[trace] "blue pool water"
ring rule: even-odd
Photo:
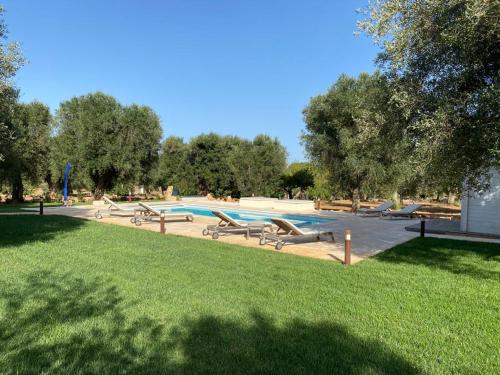
[[[215,217],[211,211],[214,210],[221,210],[235,220],[252,221],[260,221],[271,222],[271,218],[283,218],[288,220],[299,226],[328,223],[335,219],[319,218],[321,217],[303,215],[285,214],[250,211],[245,211],[226,209],[222,207],[218,208],[212,208],[196,206],[155,206],[155,208],[169,212],[189,212],[195,215],[210,217]]]

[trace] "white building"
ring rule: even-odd
[[[464,191],[461,202],[461,218],[460,229],[461,231],[487,234],[500,235],[500,170],[491,170],[490,190],[475,192],[469,191]]]

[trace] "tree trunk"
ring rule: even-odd
[[[13,201],[18,202],[23,202],[24,200],[23,193],[24,195],[24,188],[21,176],[19,174],[14,177],[12,184],[12,197]]]
[[[104,194],[104,186],[103,179],[101,176],[98,180],[98,181],[95,186],[94,193],[93,191],[94,200],[101,200]],[[70,194],[68,190],[68,200]]]
[[[92,177],[93,182],[95,187],[93,193],[94,200],[100,200],[104,194],[104,180],[103,176],[99,173],[96,172]],[[68,188],[68,190],[68,200],[70,193]]]
[[[355,188],[352,192],[352,212],[356,212],[359,210],[360,206],[360,197],[359,188]]]
[[[293,199],[303,200],[306,199],[305,194],[305,193],[302,189],[298,189],[300,190],[294,195],[296,196],[293,196]]]
[[[104,193],[104,190],[100,187],[96,187],[96,189],[94,191],[94,200],[99,200],[103,197]]]

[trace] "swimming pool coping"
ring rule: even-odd
[[[156,204],[151,206],[159,210],[165,209],[166,210],[174,208],[179,209],[185,208],[187,211],[191,208],[194,210],[212,211],[217,210],[222,211],[230,215],[233,213],[243,216],[245,215],[258,217],[254,219],[234,218],[237,220],[263,220],[271,223],[271,218],[282,218],[290,221],[301,227],[305,227],[312,228],[320,226],[326,226],[331,224],[337,219],[334,217],[302,212],[298,213],[287,212],[281,212],[274,210],[263,210],[249,209],[238,207],[232,207],[228,206],[222,207],[218,205],[192,204],[186,204],[181,203],[177,204]],[[195,217],[217,218],[211,215],[206,215],[195,212],[191,212]]]

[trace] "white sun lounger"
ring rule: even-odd
[[[421,204],[412,204],[403,208],[403,209],[391,211],[386,211],[382,213],[381,217],[388,217],[392,219],[392,218],[397,217],[402,218],[406,218],[410,219],[415,212],[416,211],[421,207]]]
[[[392,207],[395,204],[391,201],[387,201],[374,208],[362,208],[358,209],[355,213],[356,215],[369,216],[375,215],[379,216],[384,212]]]
[[[221,221],[217,224],[211,224],[206,226],[202,233],[205,236],[212,234],[212,239],[217,239],[220,233],[244,233],[247,240],[249,238],[251,233],[260,232],[262,236],[266,228],[272,231],[272,224],[262,221],[246,221],[236,220],[232,218],[225,213],[221,211],[212,211],[212,214],[218,217]]]
[[[154,217],[160,217],[162,213],[154,207],[140,201],[139,204],[142,208],[140,209],[136,209],[135,222],[136,225],[141,225],[142,221],[152,221]],[[179,219],[184,219],[192,222],[194,219],[192,213],[186,211],[184,212],[171,212],[163,213],[166,220]],[[146,212],[146,215],[143,213]]]
[[[298,240],[302,242],[322,241],[321,236],[328,236],[328,240],[334,241],[334,236],[332,231],[328,230],[323,230],[305,229],[299,228],[289,221],[281,218],[272,218],[271,221],[278,226],[278,230],[274,233],[263,233],[260,241],[260,245],[264,245],[268,242],[276,242],[275,249],[280,250],[286,242],[293,240]]]

